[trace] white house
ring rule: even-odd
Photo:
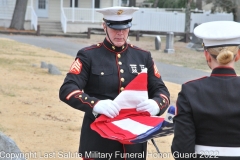
[[[62,27],[64,32],[71,32],[73,28],[71,24],[74,23],[74,32],[80,32],[85,31],[85,28],[97,25],[101,22],[102,16],[100,13],[95,12],[95,8],[101,8],[106,7],[117,6],[121,5],[121,0],[63,0],[28,0],[28,7],[25,19],[26,19],[25,25],[25,29],[36,29],[36,24],[37,26],[38,21],[49,21],[62,22]],[[0,26],[8,27],[10,24],[15,5],[16,0],[0,0]],[[70,23],[66,27],[66,23]]]
[[[102,15],[94,10],[100,8],[115,6],[123,6],[127,4],[129,0],[28,0],[28,6],[26,15],[25,20],[25,29],[32,29],[37,30],[37,25],[40,24],[53,22],[57,24],[50,24],[45,28],[56,26],[60,28],[60,32],[66,33],[70,33],[72,32],[77,33],[86,32],[89,27],[94,28],[101,28],[102,20]],[[184,32],[185,24],[185,12],[166,12],[165,9],[155,8],[147,8],[143,8],[139,8],[141,9],[133,14],[133,26],[130,28],[133,30],[152,31],[167,32]],[[208,11],[203,13],[191,14],[191,32],[193,29],[194,23],[201,23],[209,21],[218,20],[233,20],[233,14],[224,13],[214,14],[210,14]],[[10,26],[11,21],[16,1],[17,0],[0,0],[0,26],[6,27],[6,28]],[[144,1],[142,0],[137,0],[135,4],[143,5]]]

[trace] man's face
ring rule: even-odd
[[[117,30],[107,27],[106,25],[104,26],[108,28],[107,29],[107,31],[105,27],[105,33],[106,32],[108,32],[109,38],[108,37],[107,35],[106,37],[109,42],[113,41],[112,42],[115,46],[120,47],[124,45],[128,37],[129,29],[129,28],[121,30]],[[111,41],[109,39],[110,37]]]

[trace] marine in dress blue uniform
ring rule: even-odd
[[[102,159],[109,159],[109,157],[88,157],[89,153],[99,153],[104,154],[109,153],[113,155],[112,160],[117,160],[124,159],[124,153],[135,154],[133,157],[126,157],[126,159],[138,160],[142,160],[146,159],[147,142],[143,143],[130,145],[124,145],[116,141],[103,138],[95,131],[91,130],[90,125],[100,114],[95,114],[94,109],[102,100],[113,99],[118,96],[119,93],[124,90],[124,87],[140,73],[143,68],[148,68],[148,91],[149,99],[154,100],[154,102],[159,109],[158,115],[163,115],[169,104],[169,93],[167,88],[161,78],[161,76],[151,56],[151,53],[126,42],[121,46],[116,46],[112,43],[107,31],[107,35],[110,40],[109,41],[106,37],[103,42],[84,48],[78,51],[77,55],[60,89],[59,95],[61,100],[76,109],[85,112],[81,130],[79,153],[85,158]],[[108,27],[118,30],[126,29],[131,27],[132,13],[137,10],[136,8],[120,7],[113,7],[109,8],[97,10],[104,15],[104,20]]]
[[[171,148],[173,156],[177,159],[212,159],[225,160],[240,159],[240,96],[240,77],[238,77],[233,67],[235,62],[239,59],[240,29],[240,23],[229,21],[217,21],[204,23],[195,28],[194,33],[197,37],[202,38],[204,43],[204,51],[208,65],[212,70],[210,76],[203,77],[183,84],[177,100],[177,113],[173,120],[174,120],[174,136]]]

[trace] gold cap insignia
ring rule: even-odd
[[[118,10],[117,15],[121,15],[123,12],[123,10]]]

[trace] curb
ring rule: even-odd
[[[17,32],[13,31],[15,32],[7,31],[0,31],[0,34],[4,34],[15,35],[26,35],[39,36],[52,36],[57,37],[55,36],[62,37],[67,37],[82,38],[88,38],[87,35],[88,34],[66,34],[62,33],[64,34],[50,33],[41,33],[38,35],[37,32],[22,32],[18,31],[20,32],[16,31]]]

